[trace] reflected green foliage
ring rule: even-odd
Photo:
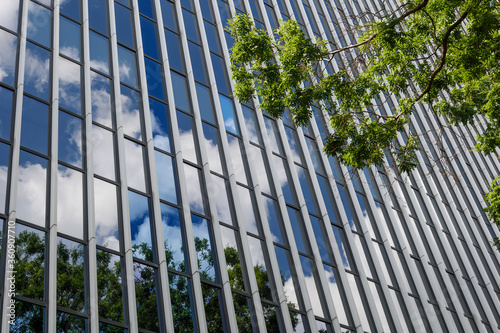
[[[45,248],[45,239],[36,232],[23,231],[17,236],[16,240],[15,271],[17,271],[16,276],[16,287],[18,295],[31,298],[38,300],[43,301],[44,297],[44,288]]]
[[[418,104],[423,104],[429,117],[434,118],[441,130],[447,125],[474,124],[479,114],[487,120],[486,129],[477,139],[476,149],[485,154],[493,153],[500,145],[500,0],[420,0],[415,1],[398,1],[398,9],[394,12],[384,11],[360,13],[352,19],[351,33],[360,37],[350,45],[333,45],[331,52],[326,47],[329,42],[308,39],[296,21],[290,20],[282,23],[279,29],[274,31],[275,41],[268,34],[256,28],[248,16],[238,15],[230,21],[230,31],[235,41],[231,55],[231,73],[236,82],[234,94],[242,101],[248,101],[257,94],[262,101],[261,108],[278,119],[288,108],[296,125],[306,126],[312,115],[311,104],[324,103],[333,133],[328,135],[324,143],[324,152],[335,157],[345,165],[360,169],[373,165],[383,165],[386,151],[395,157],[397,170],[410,173],[417,165],[416,151],[421,149],[419,137],[410,131],[409,123]],[[491,206],[487,211],[490,218],[500,215],[500,207],[492,196],[487,196]],[[397,101],[390,114],[385,114],[380,106],[393,99]],[[337,63],[337,71],[325,69],[328,63]],[[450,124],[442,124],[438,115],[445,115]],[[500,184],[496,180],[491,187],[498,190]]]
[[[99,317],[118,322],[123,322],[122,286],[121,273],[121,266],[119,261],[111,262],[112,258],[112,254],[104,251],[97,251],[97,278],[99,306]],[[107,325],[104,332],[114,332],[109,330]]]
[[[72,309],[78,311],[83,311],[85,306],[84,263],[84,248],[82,244],[76,248],[70,248],[62,242],[59,242],[57,248],[57,304],[62,307]]]

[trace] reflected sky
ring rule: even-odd
[[[161,206],[162,226],[166,253],[167,257],[167,265],[170,269],[174,269],[180,271],[188,272],[189,266],[185,264],[186,262],[185,247],[183,235],[183,226],[181,212],[177,209],[171,206],[162,203]]]
[[[26,45],[25,79],[24,87],[25,91],[38,97],[44,100],[49,100],[49,82],[51,65],[50,67],[50,52],[29,42]]]
[[[92,114],[92,119],[97,122],[110,128],[112,128],[112,112],[111,93],[110,80],[103,76],[92,71],[90,72],[91,84],[91,92]]]
[[[0,104],[0,138],[10,141],[11,123],[13,98],[14,95],[12,90],[2,87],[0,87],[0,101],[3,101]],[[0,61],[1,64],[1,58]]]
[[[191,217],[193,229],[193,234],[195,238],[195,242],[197,251],[198,264],[201,278],[216,282],[216,276],[214,256],[212,248],[211,235],[211,227],[209,221],[198,216],[192,214]]]
[[[74,63],[60,56],[59,61],[59,103],[60,107],[73,112],[77,114],[81,114],[81,66]]]
[[[5,213],[6,196],[8,171],[9,153],[10,146],[0,142],[0,213]]]
[[[199,169],[193,167],[187,164],[184,164],[184,169],[186,181],[187,183],[188,197],[190,208],[193,211],[205,215],[206,213],[205,207],[206,205],[206,195],[201,183],[202,177]]]
[[[81,48],[80,39],[80,25],[66,18],[61,16],[60,19],[60,53],[72,58],[77,61],[80,61],[80,46]]]
[[[129,186],[138,190],[145,192],[147,187],[146,182],[144,166],[144,157],[143,146],[136,143],[132,141],[126,139],[124,142],[127,179],[128,186]]]
[[[134,88],[137,88],[137,78],[136,57],[136,53],[122,46],[118,45],[118,57],[119,67],[120,81],[129,85]]]
[[[17,214],[17,218],[22,219],[41,226],[45,227],[46,193],[47,160],[23,151],[20,151],[20,158],[18,178],[17,201],[17,205],[16,210]]]
[[[27,38],[28,38],[48,48],[52,47],[51,46],[51,11],[29,0],[28,11],[28,23]]]
[[[132,137],[138,140],[142,140],[142,114],[141,109],[139,103],[140,98],[140,94],[134,90],[130,89],[123,85],[120,86],[121,94],[121,98],[120,98],[122,109],[122,122],[124,130],[124,134]]]
[[[139,246],[145,244],[150,249],[152,249],[152,242],[150,214],[150,203],[148,198],[131,191],[128,192],[129,200],[130,226],[131,230],[132,244]],[[139,250],[134,250],[134,256],[143,259],[147,259],[145,254]],[[153,258],[148,258],[149,260]]]
[[[170,135],[170,121],[168,117],[168,106],[154,99],[149,98],[149,103],[151,123],[153,138],[154,146],[163,150],[167,152],[172,152],[171,146]]]
[[[96,125],[93,125],[92,132],[93,154],[93,165],[94,173],[115,181],[115,167],[114,158],[110,158],[110,156],[114,157],[114,134],[111,132],[100,127]]]
[[[241,186],[238,186],[238,196],[240,200],[240,205],[242,213],[242,218],[239,222],[244,224],[247,232],[254,233],[252,234],[258,235],[260,234],[257,226],[257,222],[253,205],[254,205],[253,193],[249,190]]]
[[[82,173],[60,165],[58,168],[57,211],[58,231],[75,237],[83,240],[84,233],[83,194],[83,178]]]
[[[213,197],[215,197],[219,221],[229,224],[233,224],[233,222],[230,205],[227,192],[226,181],[222,178],[213,174],[211,174],[213,190],[212,188]]]
[[[17,42],[17,37],[5,31],[0,29],[0,81],[12,86],[14,85],[15,69],[16,62]],[[3,13],[5,5],[2,3],[2,9],[1,13]]]
[[[21,146],[25,147],[46,155],[47,154],[48,138],[49,107],[48,105],[26,96],[24,96],[23,101],[22,123],[21,128]]]
[[[299,303],[297,298],[296,289],[293,279],[293,275],[295,275],[295,273],[292,274],[288,261],[289,251],[277,246],[274,246],[282,281],[283,287],[288,304],[289,307],[299,308]]]
[[[0,25],[1,25],[17,33],[18,26],[19,6],[20,0],[11,0],[9,1],[3,1],[2,5],[2,9],[0,12]]]
[[[95,214],[96,236],[96,244],[115,250],[119,252],[118,217],[117,189],[116,186],[96,178],[94,178],[94,204]]]
[[[162,153],[155,150],[155,159],[157,176],[159,193],[160,199],[168,201],[177,204],[178,202],[177,189],[177,185],[175,167],[175,160],[170,156]]]
[[[340,290],[343,290],[341,286],[336,279],[334,272],[334,268],[327,265],[323,265],[325,270],[326,280],[329,287],[333,302],[336,313],[339,318],[340,323],[345,325],[349,325],[350,323],[347,316],[346,307],[348,310],[348,304],[344,302],[345,298],[341,297]]]
[[[236,117],[233,100],[219,93],[219,98],[223,117],[226,130],[240,136],[240,134],[238,123]]]

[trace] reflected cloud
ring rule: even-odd
[[[30,88],[35,88],[38,97],[43,97],[47,94],[48,90],[48,86],[50,71],[50,53],[32,44],[28,44],[26,51],[25,74],[25,79]],[[41,52],[46,53],[46,57],[42,57]]]
[[[7,83],[12,85],[14,83],[15,67],[16,63],[17,41],[17,37],[8,33],[3,30],[0,30],[0,81]],[[0,22],[2,22],[1,16],[4,9],[2,4],[2,11],[0,11]]]
[[[46,182],[46,178],[47,168],[38,163],[27,162],[19,166],[18,176],[17,213],[17,218],[19,218],[45,227]]]
[[[8,1],[2,1],[2,10],[0,10],[0,24],[14,31],[17,31],[19,11],[19,0],[10,0]]]

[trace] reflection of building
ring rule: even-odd
[[[319,153],[326,131],[323,114],[315,107],[315,120],[306,128],[295,128],[286,117],[281,121],[271,120],[252,105],[241,105],[232,100],[227,59],[231,38],[222,28],[232,12],[251,12],[258,26],[275,28],[279,19],[296,18],[309,35],[321,36],[342,43],[343,13],[360,11],[361,1],[352,7],[334,0],[169,1],[165,0],[4,0],[0,14],[0,214],[3,224],[1,277],[8,278],[9,220],[17,220],[16,317],[13,332],[76,332],[200,331],[266,331],[383,332],[491,332],[500,330],[499,253],[493,250],[489,239],[498,234],[481,213],[486,185],[500,170],[499,160],[470,152],[471,136],[483,127],[444,132],[446,146],[436,149],[423,140],[431,154],[456,156],[445,163],[459,177],[432,171],[426,154],[421,154],[419,170],[406,179],[383,170],[368,169],[346,181],[347,169]],[[9,282],[2,284],[2,332],[8,332]],[[415,129],[423,133],[436,125],[419,110]],[[428,132],[427,142],[434,142],[433,132]],[[379,2],[367,1],[375,9]]]

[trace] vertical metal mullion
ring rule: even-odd
[[[138,333],[138,324],[135,288],[135,284],[133,264],[133,257],[131,233],[128,194],[126,164],[125,159],[124,132],[122,118],[122,107],[120,97],[120,85],[117,40],[115,20],[114,4],[113,0],[107,0],[109,12],[109,24],[110,32],[109,41],[111,45],[112,72],[113,80],[113,101],[115,106],[116,126],[116,138],[118,158],[118,180],[120,188],[121,209],[123,232],[123,246],[125,266],[124,273],[126,289],[126,311],[130,333]]]
[[[10,192],[8,196],[8,221],[15,221],[16,219],[19,164],[21,127],[24,83],[24,78],[26,55],[26,40],[28,19],[28,4],[29,0],[20,0],[19,4],[20,8],[19,18],[20,24],[19,38],[18,55],[16,83],[14,95],[15,95],[15,110],[13,120],[14,121],[11,151],[10,176],[8,190],[10,187]],[[2,304],[2,314],[1,327],[0,331],[8,333],[10,324],[7,318],[8,311],[7,307],[13,299],[13,294],[5,292],[9,289],[9,281],[5,278],[3,282]],[[4,277],[9,268],[6,259],[2,272]]]

